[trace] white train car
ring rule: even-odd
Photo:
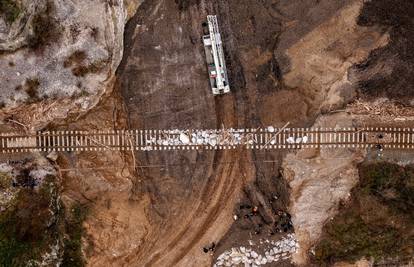
[[[223,94],[230,92],[230,88],[228,78],[223,49],[222,42],[219,30],[217,19],[216,15],[208,15],[207,18],[208,28],[209,34],[203,36],[203,42],[205,50],[209,76],[210,84],[214,95],[218,95]]]

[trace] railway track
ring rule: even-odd
[[[343,128],[339,129],[327,128],[275,128],[271,126],[266,128],[248,129],[223,129],[201,130],[190,129],[184,130],[127,130],[105,131],[59,131],[41,132],[31,135],[27,135],[15,133],[0,134],[0,153],[15,153],[41,151],[47,152],[54,151],[102,151],[113,150],[126,151],[134,150],[138,151],[177,150],[189,150],[206,149],[211,150],[234,149],[241,147],[248,149],[290,149],[313,148],[361,148],[376,147],[382,149],[414,149],[414,129],[410,128]]]

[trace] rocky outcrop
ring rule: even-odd
[[[0,57],[0,79],[4,81],[0,87],[0,103],[6,108],[0,113],[0,117],[14,115],[23,123],[33,128],[38,128],[55,119],[63,119],[72,113],[85,112],[95,105],[103,93],[112,88],[115,71],[121,61],[123,53],[123,39],[124,27],[127,20],[142,1],[89,1],[73,0],[69,1],[57,0],[22,1],[22,12],[17,19],[9,26],[5,26],[0,37],[0,49],[4,52]]]
[[[17,18],[11,22],[7,22],[5,17],[0,17],[0,51],[12,52],[20,48],[29,44],[31,38],[34,34],[34,30],[33,28],[36,16],[46,11],[47,7],[47,0],[37,0],[33,1],[29,0],[22,0],[20,3],[16,3],[16,14]]]

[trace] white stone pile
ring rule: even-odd
[[[186,130],[182,131],[177,129],[175,130],[164,131],[162,135],[158,137],[155,136],[155,134],[146,138],[146,144],[149,145],[170,146],[195,145],[208,145],[214,147],[220,145],[232,145],[249,144],[253,144],[253,140],[246,134],[241,130],[236,130],[231,128],[224,130]]]
[[[306,136],[301,137],[297,137],[296,140],[293,136],[287,138],[286,142],[290,144],[294,144],[307,143],[308,139],[308,137]]]
[[[251,248],[242,247],[234,248],[223,253],[218,257],[214,265],[215,267],[224,266],[238,266],[253,267],[289,259],[292,253],[296,252],[299,247],[294,234],[288,234],[287,236],[278,241],[272,241],[266,240],[266,243],[271,244],[271,247],[265,251],[264,255],[261,255],[255,251]]]

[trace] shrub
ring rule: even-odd
[[[60,36],[60,30],[58,26],[58,22],[52,16],[54,9],[52,4],[49,0],[46,10],[43,12],[35,15],[33,19],[33,34],[29,40],[28,45],[31,49],[38,49],[44,46],[57,41]]]
[[[84,61],[87,57],[86,53],[84,51],[78,50],[71,54],[64,62],[64,67],[66,68],[70,67],[74,65],[78,65],[84,62]]]
[[[29,98],[29,102],[35,101],[38,100],[39,96],[38,95],[38,89],[40,85],[40,82],[38,78],[33,78],[29,79],[26,79],[25,86],[25,91],[28,95],[30,99]]]
[[[8,23],[13,23],[21,13],[21,9],[20,8],[16,2],[12,0],[0,0],[0,14],[3,14],[5,18]]]
[[[66,222],[66,232],[67,236],[64,240],[64,252],[61,267],[80,267],[85,266],[85,261],[83,257],[82,250],[82,237],[84,234],[83,222],[86,218],[88,212],[88,208],[78,203],[72,205],[70,217],[69,215]]]

